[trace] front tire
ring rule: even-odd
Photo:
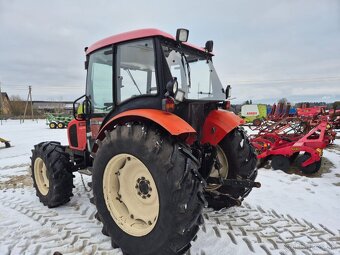
[[[57,123],[55,122],[50,122],[49,124],[49,128],[52,129],[56,129],[57,127]]]
[[[106,136],[100,144],[94,161],[93,184],[94,201],[98,211],[98,218],[103,224],[103,233],[107,233],[111,237],[113,246],[122,248],[123,253],[132,255],[137,254],[143,255],[150,254],[183,254],[190,246],[190,242],[195,236],[199,228],[198,225],[204,220],[201,216],[204,199],[200,182],[194,174],[198,174],[196,160],[189,152],[184,145],[179,143],[167,134],[162,134],[154,128],[131,124],[122,126],[118,126],[110,132],[106,132]]]
[[[32,151],[31,166],[32,171],[33,185],[36,190],[36,194],[44,205],[50,208],[62,205],[70,201],[70,197],[74,195],[72,194],[73,182],[73,176],[71,171],[72,165],[70,162],[68,154],[65,152],[65,148],[56,142],[47,142],[36,145]]]
[[[214,167],[209,177],[216,177],[216,175],[224,179],[246,179],[250,178],[255,181],[256,175],[255,169],[257,161],[255,152],[246,135],[243,130],[236,128],[224,137],[217,147],[217,156],[221,165],[220,174],[218,174],[218,170]],[[208,183],[208,186],[206,190],[206,198],[210,207],[216,210],[219,210],[225,207],[230,207],[238,203],[237,200],[243,197],[246,193],[251,191],[244,188],[228,187],[223,187],[217,188]],[[226,194],[234,200],[234,203],[228,199],[222,194]]]

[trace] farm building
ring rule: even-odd
[[[12,112],[10,100],[6,92],[1,92],[0,97],[0,115],[2,115],[7,116],[12,114]]]

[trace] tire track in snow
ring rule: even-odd
[[[265,254],[269,255],[298,254],[308,255],[317,254],[331,255],[340,254],[340,233],[335,233],[324,226],[314,224],[302,219],[297,219],[289,215],[280,214],[273,210],[266,211],[259,207],[253,207],[246,203],[242,206],[216,212],[207,209],[204,214],[205,218],[205,226],[199,234],[197,242],[193,244],[190,254],[213,254],[208,252],[213,246],[204,240],[212,240],[209,236],[214,235],[214,246],[221,247],[222,254]],[[201,243],[207,243],[206,247]],[[230,253],[231,249],[236,252]]]
[[[36,202],[32,202],[32,196],[35,196],[35,192],[32,188],[28,189],[21,189],[5,190],[0,197],[1,208],[5,208],[5,212],[18,215],[16,220],[11,219],[7,221],[5,216],[0,215],[1,220],[0,223],[0,239],[2,250],[0,248],[0,254],[53,254],[56,250],[64,254],[121,254],[120,249],[112,249],[110,239],[101,233],[102,225],[93,217],[96,211],[94,206],[89,202],[87,197],[76,191],[76,197],[71,200],[68,204],[58,208],[49,209],[41,204],[36,197]]]
[[[84,192],[78,180],[77,187],[74,191],[75,195],[67,205],[52,209],[45,207],[38,201],[33,188],[1,190],[0,203],[5,213],[15,216],[7,219],[6,215],[0,215],[0,241],[1,245],[0,254],[53,254],[54,250],[65,254],[121,254],[120,249],[112,249],[110,239],[101,233],[102,224],[94,218],[96,208],[88,201],[89,193]],[[282,215],[273,210],[265,210],[260,207],[253,207],[245,202],[243,206],[231,208],[217,212],[207,209],[204,213],[205,223],[198,234],[198,239],[192,243],[193,246],[189,254],[205,255],[214,254],[253,254],[279,255],[300,254],[306,255],[319,254],[340,254],[340,235],[322,225],[316,225],[302,219],[297,219],[289,215]]]

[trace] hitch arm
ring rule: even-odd
[[[252,188],[259,188],[261,187],[261,183],[259,182],[255,182],[248,179],[244,180],[230,179],[224,179],[224,180],[219,178],[209,177],[207,181],[207,183],[216,184],[224,186],[233,187]]]

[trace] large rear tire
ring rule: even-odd
[[[71,171],[72,165],[69,159],[69,155],[65,152],[65,148],[56,142],[47,142],[36,145],[32,151],[31,166],[32,171],[33,185],[36,190],[36,194],[44,205],[50,208],[62,205],[70,201],[70,197],[74,195],[72,194],[73,182],[73,176]]]
[[[195,159],[185,145],[181,144],[167,134],[163,134],[154,128],[148,128],[139,124],[118,126],[110,132],[106,132],[106,137],[101,141],[94,161],[93,184],[94,201],[98,211],[98,218],[103,224],[103,233],[107,233],[111,237],[113,246],[121,248],[124,254],[134,255],[157,254],[182,254],[190,248],[190,242],[195,236],[203,219],[201,215],[204,202],[204,198],[197,170],[198,166]]]
[[[257,160],[255,152],[246,135],[242,129],[236,128],[224,137],[217,147],[217,156],[222,167],[218,170],[214,167],[209,177],[214,177],[218,176],[224,179],[248,179],[255,180],[257,174],[255,171]],[[221,194],[226,194],[236,201],[240,198],[243,199],[245,195],[249,194],[250,190],[245,188],[227,187],[214,188],[209,182],[206,191],[206,198],[210,207],[216,210],[226,207],[229,207],[238,204],[232,202],[223,195]]]

